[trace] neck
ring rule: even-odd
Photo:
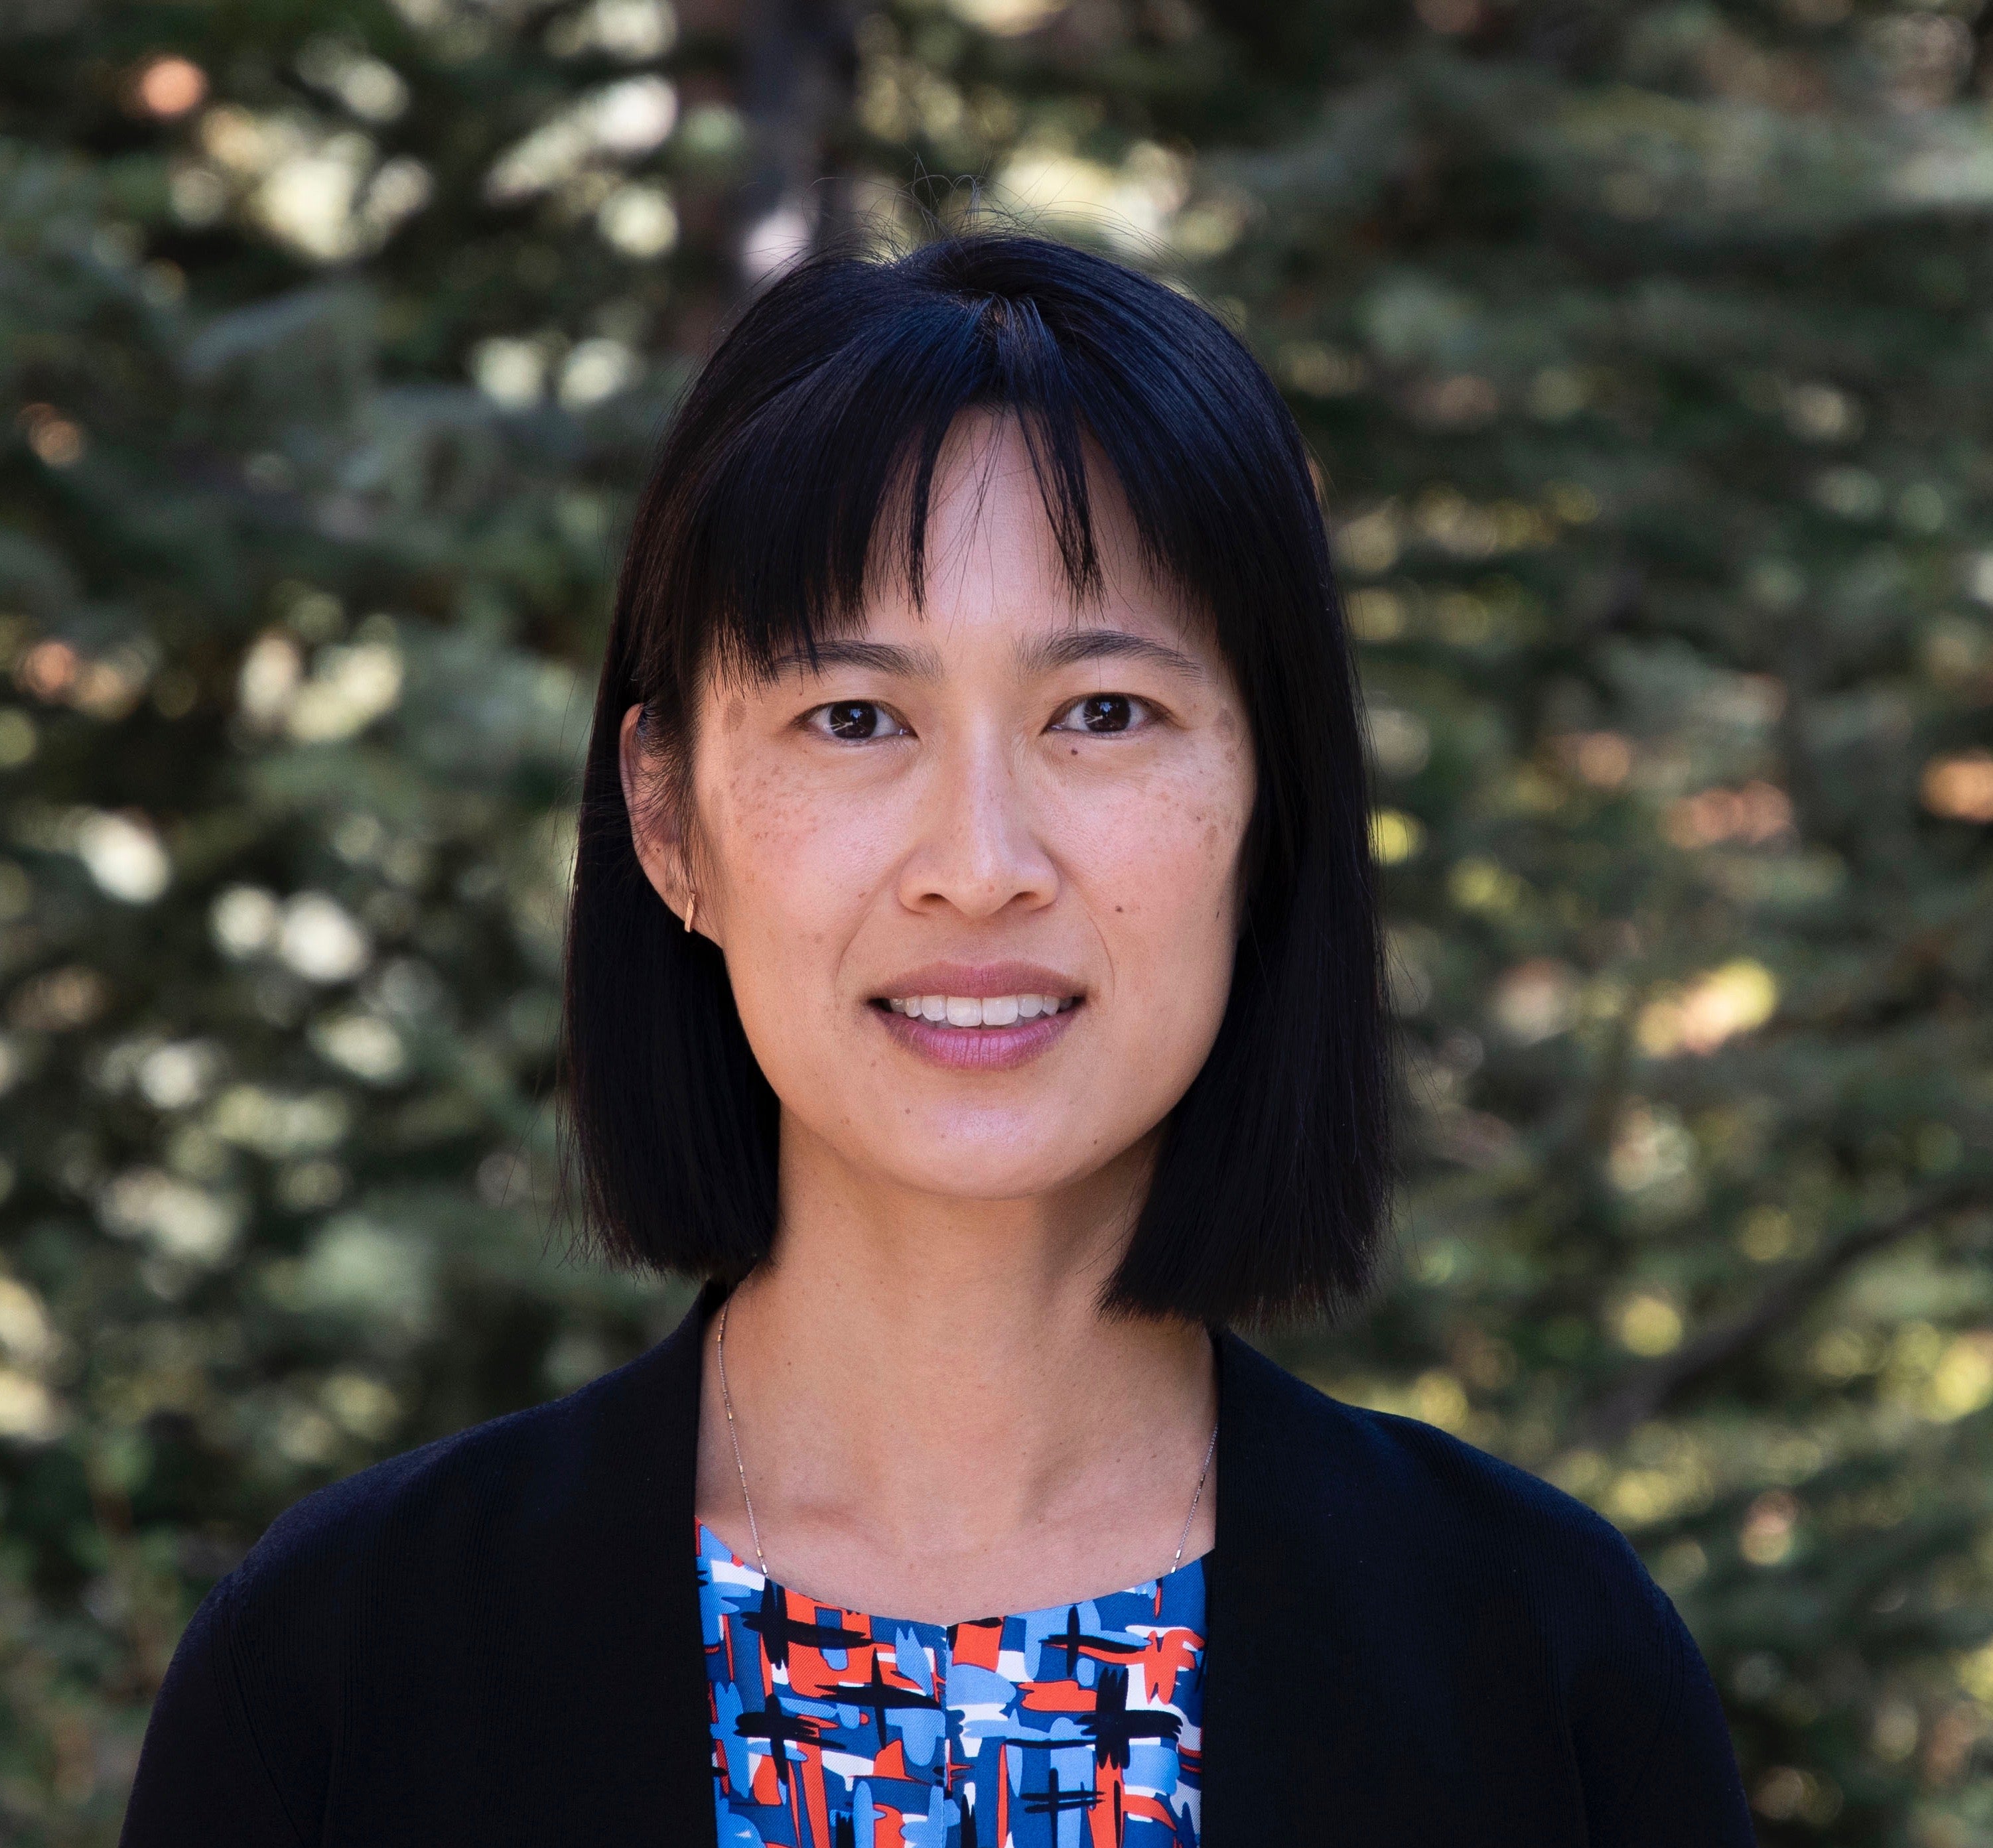
[[[772,1572],[814,1590],[855,1582],[854,1553],[945,1565],[1048,1542],[1065,1525],[1136,1521],[1153,1571],[1160,1529],[1164,1568],[1194,1491],[1216,1409],[1211,1347],[1201,1326],[1099,1314],[1098,1299],[1124,1250],[1154,1159],[1150,1144],[1060,1194],[1017,1201],[973,1201],[909,1195],[848,1171],[797,1124],[783,1123],[781,1231],[771,1257],[731,1296],[725,1358],[745,1467]],[[707,1482],[719,1508],[740,1505],[730,1450]],[[819,1561],[815,1585],[783,1559]]]

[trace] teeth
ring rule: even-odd
[[[1067,1010],[1075,1004],[1072,999],[1046,995],[1023,994],[981,998],[931,995],[890,999],[887,1005],[896,1013],[959,1028],[983,1026],[1001,1027]]]

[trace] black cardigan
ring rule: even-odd
[[[384,1460],[299,1501],[201,1603],[176,1652],[147,1728],[121,1848],[437,1848],[437,1844],[713,1844],[715,1832],[709,1712],[693,1539],[702,1332],[719,1296],[709,1288],[672,1335],[576,1392]],[[1220,1336],[1217,1544],[1207,1558],[1207,1675],[1202,1748],[1204,1848],[1277,1843],[1354,1848],[1747,1848],[1754,1838],[1724,1716],[1704,1660],[1673,1606],[1616,1529],[1563,1491],[1430,1426],[1326,1398],[1229,1334]]]

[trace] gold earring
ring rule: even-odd
[[[684,928],[689,934],[692,930],[696,905],[696,890],[689,888],[687,908],[684,918]]]

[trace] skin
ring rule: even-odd
[[[634,825],[639,859],[661,898],[723,949],[747,1037],[780,1102],[779,1225],[771,1255],[733,1295],[725,1354],[741,1451],[769,1570],[785,1584],[846,1608],[945,1624],[1101,1595],[1168,1571],[1216,1418],[1213,1353],[1202,1328],[1171,1321],[1101,1318],[1095,1305],[1131,1233],[1164,1120],[1208,1055],[1226,1006],[1240,913],[1240,859],[1255,781],[1244,703],[1223,658],[1172,592],[1144,573],[1112,471],[1093,463],[1095,518],[1109,589],[1099,605],[1074,606],[1015,423],[979,411],[958,422],[935,473],[925,613],[892,581],[873,586],[856,656],[786,668],[771,682],[711,678],[697,702],[689,814]],[[1081,1003],[1008,1067],[950,1065],[877,1003],[938,962],[966,973],[1020,961],[1052,974]],[[709,1334],[702,1398],[698,1512],[740,1556],[755,1558]],[[634,705],[623,722],[623,778],[634,815],[657,770],[635,736]],[[1183,1552],[1188,1562],[1214,1544],[1216,1459]]]

